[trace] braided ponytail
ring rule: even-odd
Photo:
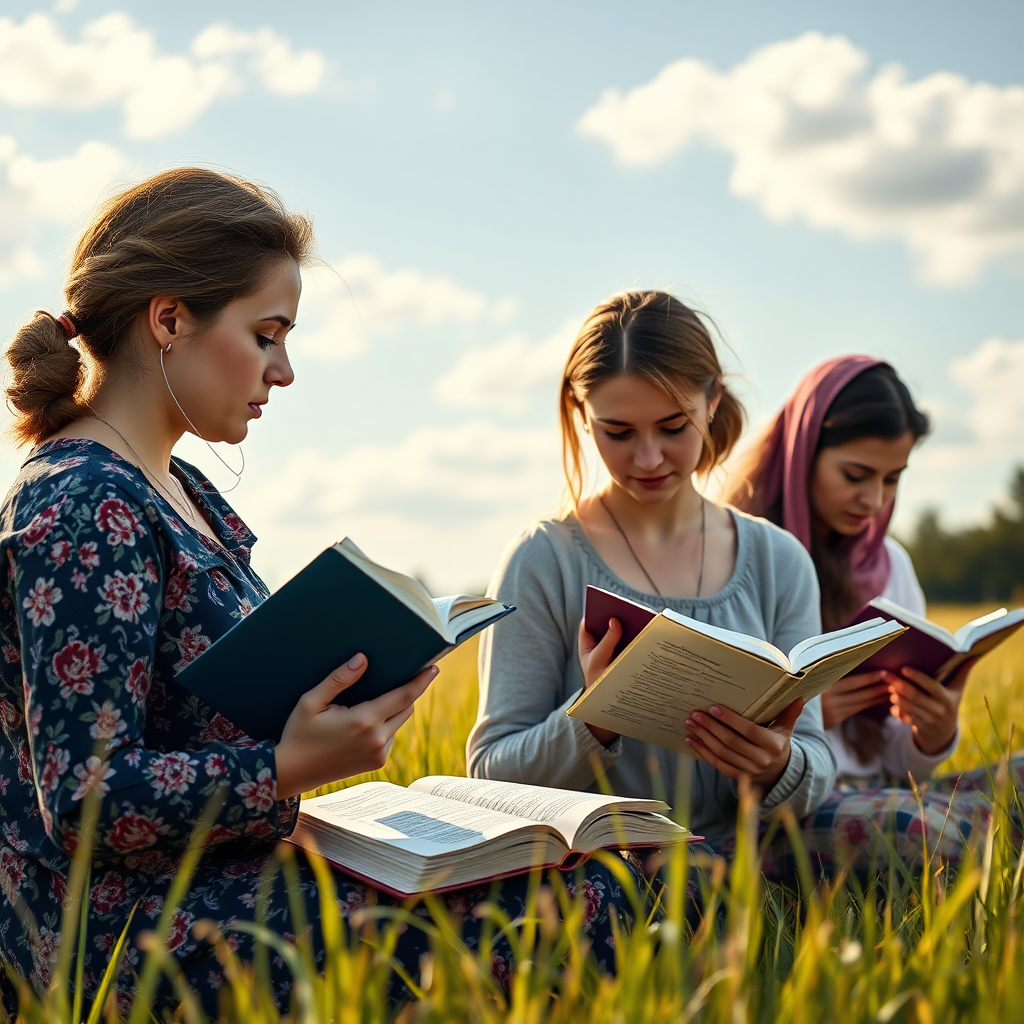
[[[13,373],[6,390],[8,400],[18,412],[11,429],[18,443],[38,443],[88,411],[78,398],[84,379],[84,366],[78,349],[71,345],[65,326],[54,315],[38,309],[31,318],[16,330],[6,349],[6,357]]]

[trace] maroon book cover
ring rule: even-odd
[[[616,658],[633,641],[652,619],[656,617],[657,612],[643,605],[589,584],[586,588],[584,620],[587,631],[597,639],[603,637],[607,631],[610,618],[617,618],[623,627],[623,635],[614,652]]]

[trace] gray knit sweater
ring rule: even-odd
[[[794,644],[820,631],[819,594],[813,563],[796,538],[766,521],[733,511],[737,535],[737,560],[732,577],[718,593],[705,598],[662,598],[630,588],[606,566],[574,515],[537,521],[517,537],[504,554],[491,585],[491,594],[518,607],[518,612],[483,634],[480,656],[480,701],[477,721],[468,741],[469,773],[474,776],[574,789],[596,789],[602,773],[612,793],[636,797],[660,796],[674,806],[680,819],[713,842],[720,842],[733,833],[737,803],[735,783],[709,765],[657,746],[622,736],[605,748],[583,724],[564,713],[583,689],[583,677],[577,654],[577,633],[583,614],[585,587],[588,583],[655,607],[668,607],[702,621],[767,639],[787,653]],[[833,789],[836,762],[822,727],[820,704],[816,698],[803,710],[793,735],[791,757],[782,778],[764,796],[758,811],[764,819],[785,802],[798,817],[813,812]]]

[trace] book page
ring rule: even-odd
[[[958,644],[958,650],[974,653],[973,649],[980,641],[1005,630],[1013,631],[1024,623],[1024,608],[1009,613],[1005,607],[968,623],[956,631],[954,636]],[[985,647],[986,651],[991,649],[994,644]],[[1008,637],[1001,637],[999,642]]]
[[[829,686],[853,671],[865,660],[888,644],[895,637],[906,631],[906,627],[890,621],[875,627],[872,631],[876,637],[852,647],[847,647],[816,662],[802,675],[785,677],[773,691],[766,694],[743,712],[744,716],[760,724],[766,724],[773,720],[786,706],[799,697],[809,700],[818,695]]]
[[[905,625],[914,627],[939,641],[954,651],[958,649],[957,641],[952,633],[935,623],[906,609],[885,597],[878,597],[869,602],[869,606],[887,616],[895,619]]]
[[[499,811],[518,817],[548,824],[557,829],[569,847],[574,847],[577,834],[594,816],[616,810],[627,812],[643,811],[654,812],[670,809],[663,801],[632,799],[500,781],[443,776],[431,776],[414,781],[409,789]]]
[[[716,702],[741,713],[781,680],[782,669],[660,615],[651,622],[596,683],[583,693],[567,713],[576,719],[638,739],[689,754],[691,749],[685,745],[685,719],[696,709],[706,710]]]
[[[835,631],[805,640],[795,646],[790,655],[793,674],[799,674],[807,670],[818,661],[847,649],[851,649],[886,635],[893,637],[905,631],[905,627],[892,619],[875,618]]]
[[[786,654],[767,641],[750,635],[705,623],[669,609],[665,609],[660,613],[672,621],[740,650],[768,661],[785,671],[789,671],[791,667],[790,661]]]
[[[447,620],[442,620],[438,613],[438,609],[425,587],[417,580],[379,565],[363,553],[350,538],[345,538],[333,547],[336,551],[355,565],[363,572],[427,622],[443,636],[447,635]]]
[[[538,823],[505,812],[461,802],[422,792],[414,792],[385,782],[370,782],[324,796],[301,801],[300,812],[326,823],[419,855],[428,857],[474,846],[496,837],[520,830],[535,831]]]

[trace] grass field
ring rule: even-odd
[[[1024,1018],[1024,950],[1020,923],[1024,910],[1024,852],[1014,844],[1006,814],[997,812],[972,861],[951,881],[936,863],[919,878],[893,871],[865,889],[839,881],[828,887],[805,872],[795,889],[765,885],[758,871],[750,807],[738,821],[737,855],[730,866],[720,863],[706,874],[705,922],[693,933],[684,921],[680,884],[669,886],[663,920],[620,937],[617,978],[598,978],[589,971],[580,945],[581,909],[564,902],[565,922],[560,924],[551,902],[540,897],[517,933],[519,969],[507,994],[490,979],[488,956],[475,957],[454,938],[441,911],[436,911],[433,955],[424,976],[420,1001],[398,1011],[400,1021],[619,1024],[643,1022],[865,1022],[920,1024],[961,1021],[1019,1021]],[[385,953],[362,942],[325,897],[322,915],[328,946],[328,971],[319,974],[302,944],[286,951],[296,978],[290,1019],[300,1023],[390,1021],[396,1012],[384,1002],[389,967]],[[402,730],[384,770],[346,783],[382,778],[401,784],[430,773],[464,774],[464,743],[476,711],[476,651],[468,645],[448,658],[412,722]],[[967,688],[961,714],[963,742],[946,767],[951,770],[976,767],[1018,741],[1024,718],[1024,636],[1019,636],[980,663]],[[73,961],[67,960],[46,996],[25,995],[21,1019],[34,1024],[65,1024],[119,1020],[112,1000],[90,1007],[76,1004]],[[236,962],[226,941],[219,946],[228,979],[218,1020],[235,1024],[282,1020],[251,967]],[[953,628],[986,608],[931,608],[932,617]],[[152,952],[141,973],[143,993],[150,989],[165,960]],[[206,1020],[184,990],[178,1019],[195,1022]],[[144,993],[131,1010],[130,1024],[152,1020]],[[670,878],[685,878],[684,850],[670,864]]]

